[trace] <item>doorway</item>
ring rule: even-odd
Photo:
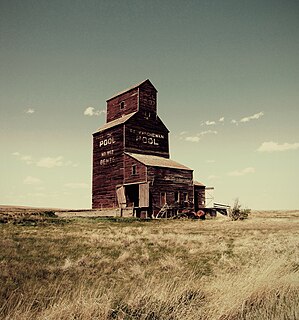
[[[126,198],[127,206],[130,207],[139,207],[139,185],[137,184],[134,184],[130,185],[126,185],[125,188],[126,194]]]

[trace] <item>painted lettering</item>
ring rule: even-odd
[[[110,156],[114,154],[114,150],[107,150],[109,151],[105,151],[101,152],[101,157],[103,157]]]
[[[101,166],[106,165],[108,165],[114,162],[115,160],[115,158],[113,157],[109,157],[111,158],[102,159],[100,160],[100,164]]]
[[[114,137],[109,137],[111,138],[105,138],[107,139],[100,140],[99,145],[99,147],[101,147],[114,144],[115,142]]]
[[[149,137],[149,138],[145,136],[136,136],[136,142],[142,141],[141,142],[144,144],[157,145],[158,147],[159,143],[155,140],[157,139],[153,138]]]
[[[150,132],[140,131],[139,130],[138,134],[144,136],[155,138],[157,138],[164,139],[164,135]]]

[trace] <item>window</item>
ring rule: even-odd
[[[124,109],[125,105],[125,102],[123,101],[121,102],[120,103],[120,109]]]
[[[184,202],[188,202],[188,193],[183,193],[183,200]]]
[[[175,192],[174,193],[174,198],[175,202],[178,202],[179,204],[180,196],[180,195],[178,191],[177,191]]]
[[[151,115],[152,114],[148,111],[144,111],[144,115],[146,119],[149,119]]]
[[[132,165],[132,175],[137,175],[137,165]]]
[[[166,192],[161,192],[160,195],[160,202],[161,206],[164,206],[166,203]]]

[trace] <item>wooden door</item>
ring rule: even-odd
[[[118,204],[120,208],[126,208],[126,200],[124,186],[117,186],[116,190],[117,196]]]
[[[139,185],[139,207],[149,207],[149,183],[144,183]]]

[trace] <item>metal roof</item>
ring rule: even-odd
[[[173,160],[167,158],[156,156],[139,154],[124,152],[128,155],[147,166],[164,167],[193,171],[193,170]]]
[[[114,95],[105,101],[107,102],[114,98],[116,98],[116,97],[129,91],[139,87],[140,86],[144,83],[148,81],[149,81],[156,91],[157,91],[155,87],[152,84],[149,79],[145,79],[147,80],[144,80],[141,82],[132,86],[132,87],[126,89]]]
[[[101,132],[105,130],[116,126],[124,123],[128,120],[134,115],[137,113],[135,112],[134,112],[127,115],[125,115],[119,118],[109,122],[105,124],[96,131],[95,133]]]

